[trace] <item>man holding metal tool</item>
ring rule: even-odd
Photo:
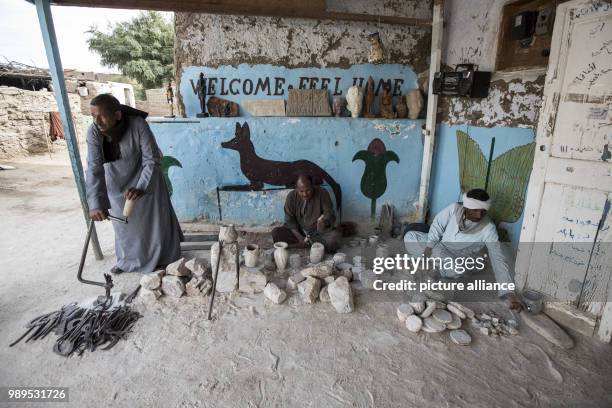
[[[127,223],[113,222],[117,263],[111,270],[114,274],[136,271],[148,273],[177,260],[180,256],[180,242],[183,238],[160,167],[161,154],[154,137],[145,119],[146,113],[121,104],[116,98],[109,94],[100,94],[91,100],[90,105],[94,122],[89,128],[87,137],[88,153],[88,164],[86,174],[87,199],[90,210],[90,216],[95,222],[120,216],[127,200],[134,201],[134,208]]]

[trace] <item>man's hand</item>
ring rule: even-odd
[[[134,188],[129,188],[125,194],[124,197],[125,195],[126,200],[137,200],[144,195],[144,191]]]
[[[510,310],[514,310],[518,312],[519,312],[524,308],[523,304],[517,296],[516,294],[512,293],[507,293],[507,294],[503,296],[503,299],[506,304]]]
[[[319,232],[324,232],[325,228],[326,228],[325,223],[325,216],[323,213],[317,220],[316,225],[318,233]]]
[[[95,221],[102,221],[107,219],[108,217],[108,210],[95,209],[94,210],[90,210],[89,214],[90,218],[94,220]]]

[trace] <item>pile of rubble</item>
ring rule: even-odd
[[[141,287],[140,296],[145,302],[155,301],[164,295],[176,298],[180,298],[185,293],[189,296],[207,296],[210,292],[212,288],[212,276],[210,264],[207,259],[199,258],[190,259],[182,258],[162,269],[143,276],[140,282]]]
[[[400,305],[397,309],[397,315],[400,321],[404,323],[409,331],[416,333],[422,331],[429,333],[441,333],[449,329],[450,340],[459,345],[467,345],[471,344],[472,339],[469,333],[461,328],[464,320],[470,320],[472,326],[479,328],[480,332],[487,335],[499,336],[504,335],[518,335],[517,322],[513,320],[506,321],[491,312],[477,315],[469,308],[457,302],[452,301],[446,302],[430,299],[421,294],[416,294],[409,303]]]
[[[146,302],[154,301],[165,295],[170,297],[179,298],[185,294],[189,296],[208,296],[213,288],[212,266],[219,264],[216,288],[217,292],[224,293],[236,291],[251,294],[263,293],[272,303],[281,304],[288,298],[287,292],[297,293],[304,303],[311,304],[319,301],[331,304],[337,313],[351,313],[354,309],[353,292],[350,283],[352,279],[351,264],[330,260],[309,264],[302,268],[300,255],[296,254],[292,255],[291,269],[284,269],[277,271],[282,275],[290,274],[285,285],[280,281],[278,285],[268,281],[276,268],[274,261],[270,259],[272,252],[268,252],[252,267],[246,266],[239,255],[239,247],[237,242],[228,242],[228,238],[219,246],[218,242],[211,247],[211,260],[197,258],[188,260],[183,258],[171,264],[167,268],[142,277],[140,297]]]

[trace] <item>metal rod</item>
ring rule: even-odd
[[[222,214],[220,198],[220,190],[218,186],[216,189],[217,196],[217,200],[219,216],[219,221],[222,221]]]
[[[105,274],[106,282],[99,282],[88,280],[82,278],[82,274],[87,254],[89,244],[92,234],[94,227],[94,220],[90,219],[81,258],[77,275],[78,282],[104,287],[106,290],[107,297],[110,295],[110,290],[113,286],[112,279],[110,279],[110,275]]]
[[[213,286],[210,300],[209,305],[208,315],[207,320],[211,320],[214,299],[216,290],[217,280],[220,262],[221,261],[222,249],[222,243],[219,239],[218,242],[219,250],[217,258],[217,263],[215,269],[215,273],[213,279]]]
[[[89,210],[86,198],[86,192],[84,180],[84,174],[77,142],[75,128],[73,123],[60,55],[49,0],[33,0],[32,2],[35,4],[50,72],[54,87],[54,93],[58,108],[63,124],[66,143],[78,192],[84,216],[86,223],[89,219]],[[93,248],[96,259],[101,260],[103,257],[94,227],[92,234]]]
[[[114,216],[113,216],[109,214],[107,217],[111,220],[119,222],[126,224],[128,223],[128,222],[127,218],[122,218]]]

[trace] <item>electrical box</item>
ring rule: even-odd
[[[530,11],[525,11],[513,16],[512,24],[511,37],[514,40],[522,40],[531,37],[534,33],[537,20],[538,12]]]

